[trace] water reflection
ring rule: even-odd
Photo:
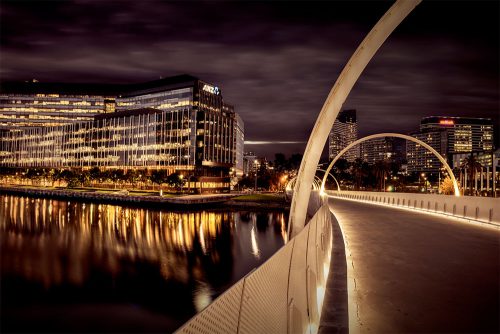
[[[61,305],[69,303],[131,303],[168,319],[166,326],[140,327],[140,331],[173,330],[186,319],[209,304],[211,300],[255,267],[264,261],[286,242],[286,218],[284,212],[217,212],[213,211],[173,212],[104,204],[73,202],[0,195],[0,227],[2,292],[7,291],[2,298],[2,313],[10,314],[10,320],[2,329],[11,330],[31,329],[23,326],[23,306],[57,301]],[[49,327],[50,330],[74,331],[83,329],[76,324],[66,324],[70,327]],[[107,330],[96,323],[94,327],[85,327],[101,331]],[[35,288],[35,293],[18,293],[15,289],[27,291]],[[113,327],[110,331],[120,331],[124,329]],[[35,331],[44,331],[37,325]],[[64,294],[58,293],[63,286]],[[19,310],[19,320],[15,316]]]

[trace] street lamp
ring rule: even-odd
[[[420,174],[421,178],[421,179],[423,182],[424,183],[422,188],[422,192],[425,192],[426,190],[425,178],[426,174],[423,172]]]
[[[181,185],[181,194],[183,190],[183,178],[184,178],[183,174],[180,174],[179,177]]]
[[[284,192],[285,188],[285,183],[288,177],[288,174],[287,176],[286,174],[282,176],[281,181],[282,185],[282,189]]]
[[[257,169],[258,161],[256,158],[254,161],[254,166],[255,172],[254,170],[255,178],[255,183],[254,190],[256,193],[257,189]]]

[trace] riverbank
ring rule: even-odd
[[[259,194],[243,195],[239,193],[215,194],[191,195],[184,195],[168,194],[160,196],[157,192],[131,191],[126,193],[119,190],[115,190],[92,188],[77,188],[73,189],[59,188],[16,186],[0,186],[0,193],[22,196],[50,198],[67,200],[88,201],[92,202],[154,207],[168,207],[174,209],[180,209],[189,207],[190,209],[203,208],[214,208],[223,207],[229,209],[243,209],[247,208],[263,210],[270,209],[289,209],[290,205],[285,200],[283,196],[279,194]]]

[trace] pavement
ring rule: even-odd
[[[335,198],[329,198],[329,205],[339,223],[346,246],[349,333],[499,333],[500,326],[500,229],[488,226],[480,226],[449,217],[425,214],[392,207],[387,207]],[[325,312],[325,307],[320,326],[326,334],[333,313]],[[344,332],[343,326],[329,327],[335,332]],[[329,303],[327,291],[325,303]],[[338,293],[338,287],[331,294]]]

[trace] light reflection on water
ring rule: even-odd
[[[85,317],[88,312],[76,312],[83,315],[61,327],[50,322],[50,315],[45,314],[40,324],[35,321],[42,316],[33,311],[33,305],[39,307],[76,305],[135,305],[149,316],[153,315],[158,321],[149,321],[150,326],[141,323],[137,331],[171,331],[208,304],[219,294],[255,267],[263,262],[285,243],[287,218],[283,212],[253,212],[209,211],[175,212],[92,203],[74,202],[0,195],[0,228],[2,293],[2,319],[11,319],[1,327],[6,330],[67,331],[134,331],[130,323],[122,329],[123,321],[109,322],[115,313],[107,314],[105,327],[97,314]],[[31,314],[34,318],[33,327],[24,327]]]

